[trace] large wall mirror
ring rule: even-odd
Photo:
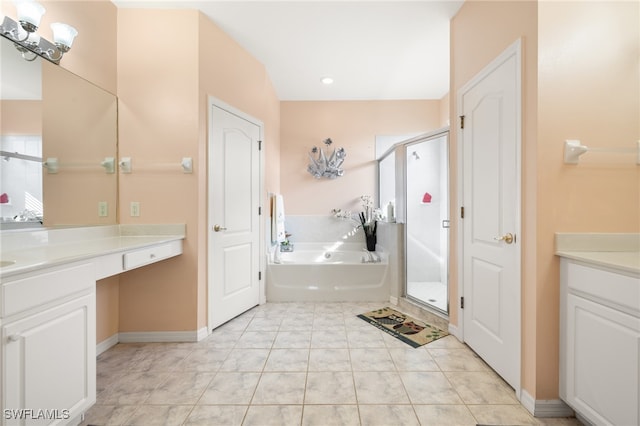
[[[0,230],[46,226],[78,226],[117,223],[117,130],[117,100],[114,95],[58,66],[40,58],[31,62],[25,61],[9,40],[0,37]]]

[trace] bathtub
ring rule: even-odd
[[[362,244],[358,243],[295,243],[293,252],[280,252],[280,263],[274,263],[271,257],[268,262],[266,276],[266,297],[268,302],[383,302],[389,300],[388,265],[388,255],[380,250],[375,253],[382,259],[380,263],[363,263],[363,257],[367,257]]]

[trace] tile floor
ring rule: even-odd
[[[253,309],[214,331],[207,339],[197,343],[118,344],[98,357],[97,402],[88,412],[83,425],[322,425],[471,425],[579,425],[575,419],[535,419],[517,401],[512,390],[476,355],[451,335],[419,348],[414,349],[357,318],[357,314],[382,307],[381,303],[269,303]]]

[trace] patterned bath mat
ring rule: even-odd
[[[448,333],[436,327],[397,311],[388,307],[372,311],[357,316],[366,321],[372,325],[391,335],[415,348],[419,347],[423,345],[448,335]]]

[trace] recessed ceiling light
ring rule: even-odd
[[[333,83],[334,82],[333,78],[329,77],[323,77],[321,80],[322,83],[326,85],[329,85]]]

